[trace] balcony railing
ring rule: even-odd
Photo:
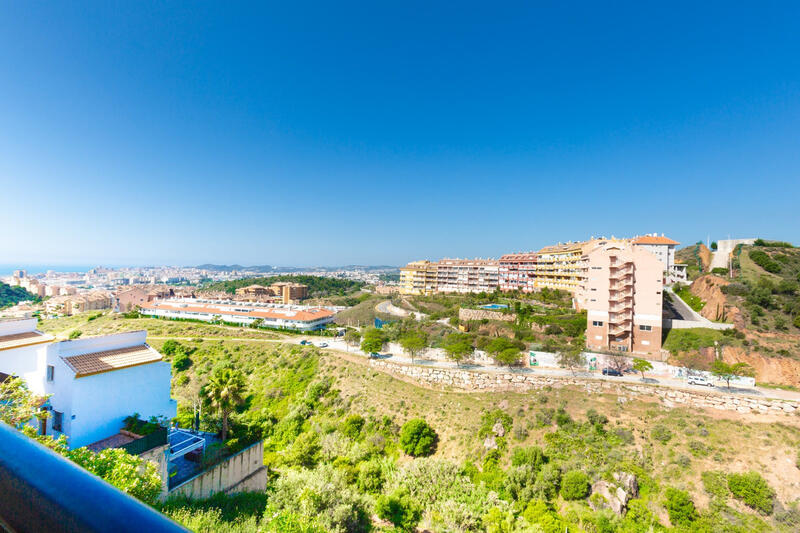
[[[48,449],[5,424],[0,422],[0,528],[19,533],[52,531],[71,532],[186,532],[186,530],[145,504],[127,495],[63,457]]]

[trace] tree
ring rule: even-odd
[[[499,337],[490,341],[486,347],[486,351],[490,354],[493,360],[499,365],[513,365],[518,363],[521,355],[520,347],[512,341],[504,337]]]
[[[443,347],[449,359],[453,360],[458,365],[475,351],[469,335],[462,333],[452,333],[446,337]]]
[[[213,407],[220,412],[222,419],[222,441],[227,439],[229,416],[237,406],[242,404],[244,400],[243,395],[246,387],[244,377],[242,373],[231,368],[223,367],[215,370],[211,375],[207,384],[204,388],[204,392]]]
[[[654,368],[650,361],[644,359],[636,358],[633,363],[633,369],[638,372],[640,372],[642,376],[643,382],[645,378],[645,372],[650,371]]]
[[[399,340],[401,346],[411,357],[412,363],[416,355],[427,347],[427,335],[425,332],[417,330],[418,331],[412,331],[402,336]]]
[[[364,332],[361,347],[362,351],[367,353],[380,352],[383,348],[387,341],[386,333],[376,328],[369,328]]]
[[[557,364],[563,368],[569,368],[575,376],[575,368],[584,366],[586,362],[585,356],[581,348],[572,344],[568,344],[562,347],[561,347],[557,355]]]
[[[607,360],[611,368],[616,370],[621,373],[627,368],[629,360],[626,356],[619,354],[612,354],[608,356]]]
[[[668,487],[665,492],[666,501],[665,506],[668,512],[669,518],[673,526],[689,527],[698,518],[698,514],[692,500],[687,492],[672,487]]]
[[[563,477],[561,483],[561,496],[566,500],[580,500],[585,498],[588,494],[590,485],[588,476],[583,472],[579,470],[574,470],[566,472]]]
[[[416,457],[431,455],[435,449],[437,438],[436,432],[422,419],[411,419],[402,426],[400,434],[400,443],[401,447],[406,454]]]
[[[397,528],[402,531],[414,531],[422,516],[422,508],[415,502],[405,488],[395,490],[391,495],[382,495],[378,497],[375,507],[376,513],[381,519],[390,521]]]
[[[345,333],[344,340],[346,344],[352,346],[356,346],[360,343],[361,339],[361,334],[356,330],[352,329],[348,329]]]
[[[741,362],[730,364],[720,360],[715,360],[711,366],[711,373],[722,380],[726,381],[728,390],[730,390],[730,381],[739,376],[748,376],[752,377],[755,374],[753,369],[748,363]]]
[[[22,425],[27,423],[35,416],[47,416],[47,411],[37,411],[37,407],[40,402],[28,388],[23,379],[18,377],[10,377],[0,383],[0,420],[13,427],[18,428]]]

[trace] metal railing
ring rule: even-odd
[[[5,424],[0,422],[0,529],[21,533],[54,531],[71,532],[185,532],[188,531],[145,504],[122,492],[106,482]]]

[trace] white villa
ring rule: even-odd
[[[162,360],[161,354],[146,344],[146,331],[138,331],[66,341],[57,341],[51,336],[36,330],[37,319],[0,320],[0,373],[22,377],[35,395],[51,397],[42,407],[50,411],[50,416],[38,424],[40,433],[55,436],[66,435],[70,449],[85,446],[117,434],[122,426],[125,418],[137,412],[144,421],[153,416],[170,419],[176,416],[177,404],[170,397],[171,364]]]

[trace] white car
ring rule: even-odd
[[[328,347],[328,344],[325,342],[321,342],[316,345],[320,348],[324,348]]]
[[[714,384],[707,378],[703,376],[693,376],[689,375],[686,382],[690,385],[698,385],[703,386],[714,387]]]

